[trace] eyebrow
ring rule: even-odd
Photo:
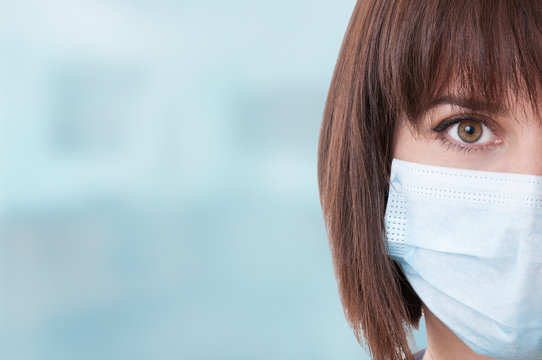
[[[443,96],[436,99],[430,103],[429,108],[432,108],[437,106],[442,105],[448,104],[461,107],[467,109],[478,112],[481,112],[492,115],[502,115],[507,114],[508,110],[505,106],[501,105],[478,100],[473,98],[458,97],[452,96]]]

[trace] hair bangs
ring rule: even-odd
[[[436,99],[443,96],[452,95],[492,106],[508,108],[519,100],[531,107],[540,120],[540,100],[542,73],[542,3],[538,1],[491,1],[490,11],[487,0],[466,1],[431,1],[422,7],[417,1],[408,1],[394,9],[395,16],[390,19],[389,36],[383,35],[385,49],[379,49],[384,63],[380,77],[387,101],[397,115],[405,115],[414,125],[426,110],[432,107]]]

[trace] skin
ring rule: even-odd
[[[499,112],[463,107],[465,102],[455,99],[449,103],[441,103],[423,114],[416,128],[403,118],[395,132],[393,155],[398,159],[432,165],[490,171],[538,175],[542,177],[542,126],[531,105],[520,98],[510,102],[510,106]],[[458,359],[473,360],[492,359],[475,353],[469,348],[424,305],[423,310],[425,320],[428,344],[423,360],[453,360]],[[480,139],[472,143],[464,142],[458,134],[457,127],[451,126],[446,130],[439,133],[434,130],[444,120],[466,115],[471,117],[475,128],[483,131]],[[481,127],[477,119],[484,119],[488,127]]]
[[[476,359],[485,360],[494,359],[489,357],[481,355],[475,353],[469,348],[443,323],[423,304],[423,310],[425,321],[427,336],[427,347],[423,359],[424,360],[458,359],[472,360]]]

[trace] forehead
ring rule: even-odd
[[[527,121],[531,122],[542,123],[542,119],[540,91],[526,88],[508,90],[502,85],[502,89],[494,88],[492,92],[485,93],[477,89],[461,89],[445,90],[432,96],[421,96],[408,103],[402,105],[401,111],[399,116],[408,118],[414,125],[428,112],[445,107],[451,110],[481,114],[489,117],[502,118],[509,118],[523,123]]]
[[[512,119],[521,124],[534,122],[539,124],[542,123],[540,113],[540,102],[530,100],[528,91],[523,90],[516,93],[509,91],[503,98],[490,100],[454,89],[455,90],[448,90],[442,95],[437,97],[429,104],[424,112],[429,112],[443,107],[448,108],[452,111],[465,111],[473,113],[482,114],[489,117]]]

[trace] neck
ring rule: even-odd
[[[492,360],[493,358],[477,354],[469,348],[443,323],[423,304],[423,311],[425,319],[427,338],[427,348],[423,360],[454,360],[458,359],[469,360]]]

